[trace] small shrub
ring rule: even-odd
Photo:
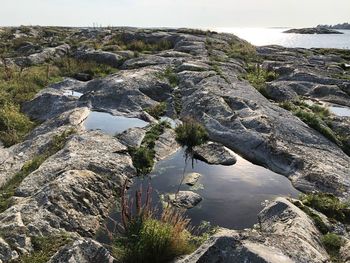
[[[324,214],[328,217],[339,221],[345,223],[350,223],[350,207],[346,204],[341,202],[338,198],[331,194],[327,193],[317,193],[313,194],[302,195],[301,199],[303,204],[313,208],[318,211]]]
[[[209,138],[208,134],[204,127],[199,123],[193,119],[191,118],[185,118],[182,124],[180,125],[175,129],[176,133],[176,139],[179,144],[183,147],[187,147],[190,151],[194,147],[200,145],[206,142]]]
[[[322,237],[322,242],[329,255],[331,256],[332,262],[339,262],[340,257],[339,252],[339,251],[343,244],[343,240],[342,239],[339,235],[332,233],[328,233]]]
[[[135,209],[133,209],[133,199],[129,200],[126,196],[126,186],[124,186],[121,203],[122,203],[121,221],[122,223],[122,236],[117,236],[115,242],[116,251],[118,251],[122,262],[145,262],[143,263],[153,262],[158,263],[170,261],[176,257],[185,254],[191,253],[195,248],[190,231],[189,226],[190,220],[184,217],[183,213],[172,208],[166,208],[160,213],[153,208],[151,202],[151,187],[147,188],[147,195],[143,204],[142,199],[142,194],[141,189],[135,192]]]
[[[268,71],[264,69],[262,69],[259,65],[249,66],[248,69],[247,74],[244,76],[252,85],[254,87],[261,93],[266,97],[269,97],[267,96],[266,87],[266,82],[270,82],[278,78],[278,74],[272,71]]]
[[[147,108],[145,111],[155,118],[158,119],[165,114],[167,105],[166,102],[162,102],[158,104],[157,104],[154,106]]]

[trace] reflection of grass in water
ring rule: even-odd
[[[192,191],[204,190],[204,185],[200,183],[196,183],[196,184],[190,187],[189,189]]]

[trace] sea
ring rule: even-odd
[[[291,28],[222,28],[213,28],[214,31],[219,32],[232,33],[243,39],[244,39],[256,46],[273,45],[280,45],[280,46],[296,48],[296,47],[305,48],[329,48],[346,49],[350,49],[350,30],[337,30],[345,34],[311,34],[307,35],[303,34],[285,33],[282,32]]]

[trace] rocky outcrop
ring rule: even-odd
[[[122,65],[124,61],[124,57],[120,55],[114,53],[97,50],[80,50],[75,53],[75,57],[76,59],[90,62],[94,62],[98,64],[106,65],[117,68]]]
[[[321,244],[320,237],[321,235],[306,214],[287,200],[279,197],[277,200],[265,208],[259,215],[260,223],[255,230],[245,230],[241,231],[227,230],[222,230],[212,237],[192,254],[176,261],[180,263],[191,262],[217,262],[218,258],[222,262],[248,262],[257,263],[263,262],[270,263],[291,262],[298,263],[315,262],[313,263],[326,262],[329,260],[329,256]]]
[[[291,29],[287,30],[282,33],[288,33],[305,34],[343,34],[343,33],[338,31],[322,27],[317,27],[313,28],[309,28]]]
[[[77,240],[72,244],[66,246],[57,252],[47,263],[64,263],[68,262],[73,263],[95,263],[99,262],[104,263],[115,263],[118,261],[112,257],[109,251],[100,244],[92,239],[86,238],[81,238]]]

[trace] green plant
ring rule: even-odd
[[[256,48],[248,42],[241,40],[233,40],[235,41],[231,41],[230,46],[228,50],[228,56],[232,58],[239,59],[240,59],[247,63],[251,62],[255,62],[259,61],[258,54],[257,56]]]
[[[143,140],[139,148],[131,147],[128,149],[133,161],[133,164],[137,171],[139,175],[145,175],[149,173],[152,169],[154,164],[155,152],[154,148],[156,140],[158,140],[159,136],[163,133],[165,128],[169,128],[171,126],[166,122],[161,122],[154,125],[147,131]]]
[[[350,223],[350,209],[348,204],[342,202],[336,197],[332,194],[328,193],[316,193],[310,194],[303,195],[300,199],[304,205],[311,207],[320,212],[324,214],[328,217],[335,220],[345,223]]]
[[[162,72],[157,74],[158,78],[162,80],[168,80],[169,84],[173,87],[175,88],[176,87],[179,85],[179,80],[178,75],[174,72],[173,68],[169,66]]]
[[[31,238],[31,240],[33,247],[33,252],[30,254],[26,254],[22,256],[17,260],[14,261],[14,263],[44,263],[48,261],[60,248],[72,242],[72,239],[66,234],[63,233],[61,234],[46,236],[35,236]]]
[[[270,82],[278,78],[278,74],[272,71],[269,71],[262,68],[258,65],[251,65],[248,67],[247,74],[243,77],[246,79],[251,83],[253,87],[254,87],[263,95],[268,98],[268,96],[266,90],[266,82]]]
[[[209,138],[208,134],[204,127],[202,125],[192,118],[188,117],[187,117],[183,119],[183,123],[180,125],[175,129],[176,135],[176,140],[182,147],[186,147],[188,150],[192,150],[193,148],[194,147],[202,144],[206,142]]]
[[[185,218],[181,212],[172,208],[166,208],[160,213],[153,208],[151,202],[151,189],[149,185],[145,200],[142,204],[142,194],[141,189],[136,191],[135,196],[135,209],[133,209],[133,199],[129,200],[126,195],[126,183],[121,194],[121,202],[122,212],[121,210],[122,234],[117,236],[115,242],[116,251],[121,255],[121,261],[126,263],[131,262],[145,262],[143,263],[153,262],[158,263],[170,261],[178,256],[192,252],[195,248],[189,228],[189,219]]]
[[[329,232],[329,228],[328,227],[323,221],[321,217],[310,209],[310,208],[299,201],[295,201],[294,204],[295,205],[307,214],[313,221],[315,225],[322,234],[326,234]]]
[[[165,114],[167,105],[166,102],[162,102],[146,109],[145,111],[155,118],[158,119]]]
[[[322,242],[329,255],[331,256],[332,262],[341,262],[340,260],[339,251],[342,246],[344,242],[340,236],[336,234],[332,233],[328,233],[322,237]]]

